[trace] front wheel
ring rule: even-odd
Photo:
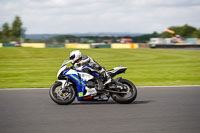
[[[123,104],[128,104],[132,102],[136,99],[137,95],[137,90],[134,84],[130,81],[125,79],[122,79],[118,82],[120,82],[127,88],[126,91],[127,89],[126,93],[111,93],[111,95],[112,99],[118,103]]]
[[[75,91],[73,87],[71,86],[67,87],[65,91],[63,91],[62,87],[62,83],[60,82],[55,82],[52,86],[49,91],[49,94],[52,100],[56,103],[61,105],[65,105],[69,104],[73,102],[75,98]]]

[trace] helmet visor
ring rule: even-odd
[[[76,55],[72,55],[71,57],[70,55],[70,60],[74,60],[75,56]]]

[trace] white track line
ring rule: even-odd
[[[5,89],[0,89],[1,90],[46,90],[50,88],[3,88]]]
[[[175,86],[135,86],[138,87],[143,87],[147,88],[148,87],[162,87],[160,88],[165,87],[174,87],[172,88],[177,87],[200,87],[200,85],[179,85]]]
[[[150,88],[154,87],[159,88],[163,88],[168,87],[168,88],[183,87],[200,87],[200,85],[179,85],[181,86],[177,85],[179,86],[135,86],[138,88]],[[0,91],[3,90],[3,91],[10,90],[47,90],[50,88],[3,88],[5,89],[0,89]]]

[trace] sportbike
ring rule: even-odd
[[[53,101],[58,104],[63,105],[69,104],[73,102],[77,96],[77,101],[108,101],[110,97],[116,102],[122,104],[126,104],[130,103],[134,101],[137,95],[137,90],[134,84],[130,81],[126,79],[124,79],[120,77],[114,79],[115,76],[125,72],[127,69],[127,67],[116,67],[111,70],[107,71],[111,78],[111,80],[108,84],[104,84],[103,80],[104,82],[103,75],[102,77],[99,73],[92,69],[92,67],[88,65],[79,67],[79,68],[75,70],[68,66],[71,61],[69,61],[65,60],[61,66],[61,67],[58,72],[57,75],[58,80],[52,85],[49,91],[50,96]],[[96,93],[92,93],[91,95],[86,95],[88,90],[89,91],[91,90],[87,88],[95,88]],[[87,73],[83,71],[85,69],[89,69],[91,73]]]

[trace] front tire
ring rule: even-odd
[[[137,90],[134,84],[130,81],[125,79],[122,79],[118,82],[120,82],[126,86],[128,88],[127,93],[123,94],[122,92],[122,94],[118,93],[111,93],[111,95],[112,99],[118,103],[123,104],[128,104],[132,102],[136,99],[137,95]]]
[[[65,105],[70,104],[74,101],[75,97],[75,91],[73,87],[71,86],[68,87],[65,93],[64,91],[63,93],[62,88],[62,83],[60,82],[55,82],[52,86],[49,91],[50,98],[56,103],[60,105]]]

